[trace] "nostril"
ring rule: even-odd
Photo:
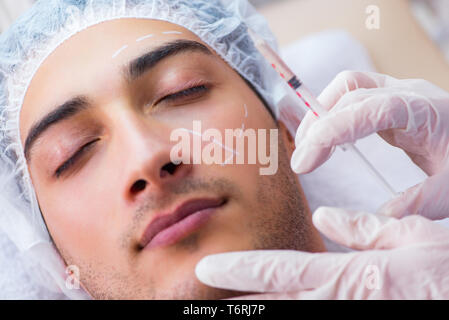
[[[147,182],[143,180],[139,180],[135,182],[131,188],[131,192],[134,194],[135,194],[145,189],[147,184]]]
[[[178,165],[175,164],[171,162],[169,162],[161,168],[161,171],[160,176],[163,177],[168,173],[168,174],[173,175],[176,170]]]

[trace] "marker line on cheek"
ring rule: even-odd
[[[240,155],[238,154],[240,153],[235,150],[226,146],[219,142],[215,139],[214,139],[210,141],[220,146],[224,149],[228,151],[232,152],[232,155],[225,160],[221,165],[222,166],[226,165],[229,159],[233,158],[236,155]],[[188,132],[194,135],[198,136],[202,138],[203,136],[201,133],[191,130],[184,128],[182,128],[180,129]]]
[[[245,124],[246,123],[242,122],[241,131],[239,137],[240,139],[242,136],[243,132],[245,128]],[[244,109],[245,113],[245,116],[243,117],[247,118],[248,117],[248,113],[247,106],[246,104],[243,104]]]

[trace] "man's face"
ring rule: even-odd
[[[294,145],[284,126],[280,125],[279,142],[279,169],[275,175],[259,175],[260,164],[219,165],[170,163],[170,152],[176,142],[170,140],[171,132],[178,128],[192,129],[193,120],[201,121],[202,129],[215,128],[220,130],[240,128],[277,129],[276,125],[261,101],[240,76],[217,55],[187,41],[194,41],[207,47],[196,35],[174,24],[153,20],[121,19],[100,24],[78,33],[55,50],[39,68],[27,92],[20,117],[21,144],[27,145],[28,166],[42,212],[53,239],[67,265],[79,266],[82,286],[95,298],[150,299],[160,298],[213,299],[235,296],[241,293],[205,287],[195,278],[194,269],[199,260],[209,254],[232,251],[258,249],[293,249],[309,251],[322,251],[324,247],[311,219],[303,193],[296,176],[289,168],[289,159]],[[182,220],[180,226],[165,234],[159,233],[159,239],[142,248],[141,240],[150,222],[155,226],[174,221],[165,219],[189,200],[197,206],[211,207]],[[177,44],[156,55],[145,54],[172,43]],[[29,134],[34,131],[34,142]]]

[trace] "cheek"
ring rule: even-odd
[[[202,120],[205,129],[211,128],[215,128],[221,131],[224,137],[224,129],[240,129],[244,130],[250,128],[256,129],[259,128],[265,128],[270,125],[263,113],[265,108],[258,98],[253,95],[251,90],[250,92],[245,87],[240,90],[225,90],[219,95],[218,95],[209,109],[204,111],[205,115]],[[242,86],[247,86],[243,83]]]
[[[109,247],[116,246],[116,238],[112,232],[117,231],[117,221],[114,217],[117,205],[112,200],[104,201],[104,199],[116,199],[116,190],[101,188],[103,184],[93,183],[89,180],[76,179],[76,186],[72,186],[75,182],[66,183],[64,186],[57,189],[47,189],[37,188],[38,199],[46,221],[49,230],[57,245],[63,248],[73,256],[77,256],[86,258],[98,256],[98,252],[107,252],[111,251]]]

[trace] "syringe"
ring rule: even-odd
[[[291,70],[287,65],[271,47],[267,42],[255,34],[252,30],[248,29],[250,37],[251,37],[256,47],[262,55],[288,84],[295,92],[296,96],[302,101],[305,107],[300,103],[301,108],[306,108],[312,112],[318,118],[327,115],[328,111],[322,106],[314,96],[303,84],[300,80]],[[395,191],[387,181],[360,151],[357,147],[352,144],[345,144],[340,146],[343,150],[351,152],[367,169],[381,186],[389,193],[393,196],[397,195]]]

